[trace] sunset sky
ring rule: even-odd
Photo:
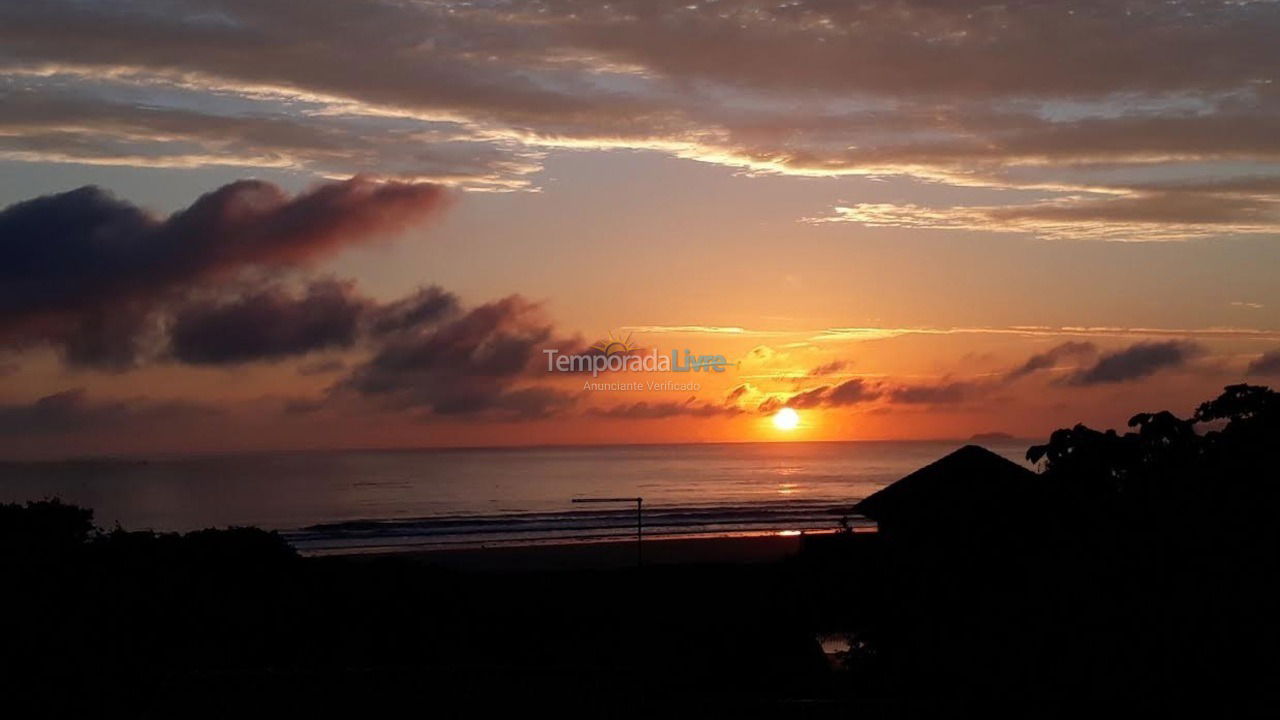
[[[314,448],[590,443],[955,438],[993,431],[1034,438],[1075,422],[1118,428],[1135,409],[1189,411],[1228,384],[1280,379],[1280,9],[1275,2],[1088,1],[996,4],[963,0],[720,2],[436,2],[340,0],[0,1],[0,457],[28,457]],[[603,374],[596,382],[699,382],[698,392],[592,391],[581,374],[547,372],[544,348],[580,353],[612,333],[644,349],[724,355],[733,365],[722,374]],[[801,424],[785,431],[771,421],[779,407],[795,408]]]

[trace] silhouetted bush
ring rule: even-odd
[[[81,551],[95,532],[92,521],[93,511],[52,499],[24,504],[0,504],[0,557],[6,562],[51,562],[61,557]]]

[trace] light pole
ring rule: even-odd
[[[636,506],[636,538],[637,542],[636,549],[637,566],[642,566],[642,509],[643,497],[602,497],[600,498],[575,498],[571,499],[571,503],[630,503],[634,502]]]

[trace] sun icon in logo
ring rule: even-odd
[[[601,352],[607,356],[617,354],[625,354],[637,349],[631,342],[632,335],[628,333],[625,339],[619,337],[615,337],[614,333],[610,331],[607,339],[597,342],[592,348]]]

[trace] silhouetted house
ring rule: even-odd
[[[876,492],[856,505],[854,511],[877,522],[882,541],[896,545],[963,545],[1021,534],[1034,529],[1041,516],[1041,478],[1026,468],[979,446],[968,445]]]

